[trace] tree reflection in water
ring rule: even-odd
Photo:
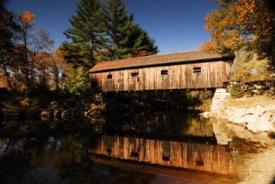
[[[146,184],[156,179],[156,175],[152,174],[143,174],[133,171],[121,170],[117,168],[109,166],[102,166],[95,163],[90,157],[88,150],[95,146],[98,136],[94,131],[93,125],[83,120],[68,122],[62,122],[20,121],[6,122],[0,128],[0,140],[8,140],[9,145],[5,155],[0,156],[0,184],[33,184],[31,183],[39,184],[56,183],[60,184],[99,183],[122,184],[126,183],[137,184]],[[168,135],[170,134],[182,136],[182,135],[213,136],[211,124],[199,118],[198,114],[186,116],[181,113],[171,112],[159,112],[152,114],[124,115],[120,116],[114,115],[110,116],[106,116],[107,122],[104,127],[107,131],[108,129],[121,130],[127,130],[133,133],[161,134]],[[165,153],[168,159],[170,153]]]
[[[5,154],[0,159],[0,183],[3,184],[7,183],[11,184],[16,183],[92,183],[93,179],[97,174],[93,168],[94,164],[88,157],[87,152],[87,148],[95,144],[96,135],[93,131],[92,125],[88,123],[72,122],[53,122],[27,121],[19,121],[15,122],[6,122],[0,129],[1,140],[6,140],[8,137],[8,146]]]
[[[80,184],[89,184],[94,183],[103,184],[108,183],[112,184],[119,183],[127,183],[140,184],[149,182],[153,176],[144,174],[137,178],[137,173],[128,171],[123,171],[113,167],[108,167],[97,165],[86,151],[96,144],[97,136],[93,131],[92,125],[88,123],[72,122],[51,122],[29,121],[14,121],[12,122],[6,122],[0,129],[0,142],[1,146],[8,137],[8,146],[5,154],[0,157],[0,184]]]
[[[105,128],[111,131],[122,131],[134,133],[152,134],[159,135],[185,136],[213,137],[214,135],[212,127],[212,123],[207,119],[200,116],[198,111],[188,111],[184,112],[168,111],[163,112],[147,113],[141,113],[133,115],[134,114],[114,114],[106,116],[107,122]]]

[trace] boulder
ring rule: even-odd
[[[274,132],[275,130],[275,110],[271,109],[274,107],[264,106],[255,106],[257,107],[246,108],[248,109],[242,108],[237,108],[235,107],[226,109],[226,116],[229,121],[238,124],[245,126],[247,129],[255,133],[266,132]]]
[[[249,122],[247,125],[247,129],[255,133],[265,132],[269,132],[271,131],[272,123],[270,122],[263,122],[263,123],[256,121],[252,121],[253,122]]]

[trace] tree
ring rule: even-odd
[[[39,73],[36,68],[38,61],[42,57],[37,57],[38,54],[42,52],[43,53],[49,51],[54,42],[49,37],[48,33],[44,30],[37,30],[33,29],[33,26],[36,21],[36,17],[35,16],[32,12],[28,11],[24,11],[24,12],[20,14],[18,23],[20,26],[20,33],[18,34],[18,38],[17,45],[22,45],[23,47],[23,58],[22,69],[25,76],[25,78],[26,94],[32,91],[33,88],[35,84],[36,72]]]
[[[106,5],[103,9],[103,14],[106,32],[107,39],[107,43],[105,44],[107,52],[107,59],[111,60],[130,57],[141,55],[140,53],[147,55],[154,54],[158,52],[157,46],[155,46],[154,42],[142,28],[138,24],[134,23],[132,14],[131,16],[127,9],[121,0],[109,0]]]
[[[103,39],[102,32],[102,22],[101,18],[100,5],[97,0],[80,0],[77,7],[76,15],[72,16],[70,19],[71,28],[67,29],[64,33],[68,40],[63,44],[64,48],[68,51],[67,54],[68,54],[67,58],[76,65],[82,65],[86,67],[89,67],[95,63],[97,59],[95,54],[101,50],[102,40]]]
[[[203,48],[209,51],[213,51],[223,53],[231,53],[243,47],[258,53],[261,58],[267,58],[273,62],[273,66],[275,63],[274,59],[275,49],[275,21],[274,6],[271,6],[272,3],[271,0],[219,0],[220,5],[219,9],[213,11],[207,15],[206,20],[206,24],[205,28],[211,34],[212,38],[209,42],[205,43]]]
[[[148,55],[154,54],[158,52],[158,49],[154,42],[144,30],[137,24],[133,20],[133,16],[129,14],[127,9],[121,0],[110,0],[105,4],[101,4],[95,0],[81,0],[78,5],[78,8],[75,16],[70,19],[71,28],[65,31],[65,33],[67,40],[63,45],[66,51],[66,59],[79,66],[89,67],[98,61],[107,60],[113,60],[123,58]]]
[[[52,71],[54,76],[55,82],[56,87],[54,88],[58,91],[61,86],[62,86],[62,82],[64,74],[65,73],[68,71],[71,66],[70,65],[65,58],[65,51],[63,47],[64,46],[60,46],[55,50],[54,55],[54,62],[52,66]]]
[[[10,76],[10,71],[9,73],[8,68],[11,68],[14,63],[11,60],[13,59],[11,58],[14,54],[15,46],[14,41],[15,33],[19,31],[19,27],[16,23],[14,17],[11,12],[9,12],[1,3],[0,5],[0,67],[3,71],[7,80],[8,85],[9,89],[13,90],[12,80]]]
[[[25,75],[25,87],[27,94],[31,89],[32,87],[31,80],[30,76],[34,76],[31,74],[30,73],[30,68],[31,68],[30,64],[28,46],[28,41],[30,33],[30,31],[36,20],[36,19],[35,15],[32,12],[28,11],[24,11],[26,12],[22,12],[19,16],[19,20],[18,23],[20,26],[20,31],[18,37],[19,39],[17,44],[22,45],[23,45],[23,63],[22,68]]]
[[[131,57],[144,56],[155,54],[158,52],[158,48],[155,44],[155,41],[151,38],[149,36],[138,24],[133,24],[132,28],[128,31],[127,43],[126,47],[130,48],[130,55]]]
[[[35,76],[39,79],[38,80],[36,87],[39,89],[47,89],[49,88],[49,84],[51,79],[51,72],[52,66],[54,62],[54,59],[51,53],[45,52],[40,52],[36,54],[35,55],[33,59],[37,62],[34,62],[36,71],[39,71],[37,75]]]
[[[79,68],[70,68],[66,74],[65,84],[65,88],[68,90],[69,94],[77,96],[81,96],[86,90],[88,86],[87,79],[83,68],[81,67],[77,67]]]
[[[25,90],[25,94],[28,94],[33,88],[38,80],[36,80],[41,73],[45,75],[45,69],[49,62],[45,62],[45,58],[43,54],[50,50],[50,48],[53,44],[53,41],[49,39],[47,32],[43,30],[36,30],[32,28],[36,20],[35,15],[29,11],[25,11],[19,15],[19,17],[13,16],[1,3],[0,8],[0,52],[0,66],[6,77],[8,82],[9,88],[12,92],[16,91],[21,92]]]

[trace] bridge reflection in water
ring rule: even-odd
[[[164,130],[171,130],[167,126],[174,126],[178,128],[177,123],[170,122],[171,118],[177,116],[176,114],[172,115],[165,114],[165,120],[162,118],[153,118],[153,119],[159,121],[153,125],[162,125],[158,130],[162,130],[158,135],[155,131],[154,134],[143,132],[139,129],[139,132],[127,131],[123,130],[119,132],[118,130],[106,133],[102,135],[98,143],[97,147],[93,149],[93,154],[124,160],[133,161],[169,167],[192,169],[201,171],[205,171],[213,173],[233,175],[235,174],[233,160],[228,147],[216,145],[211,133],[204,133],[205,129],[209,132],[209,126],[207,129],[206,125],[209,125],[209,122],[201,120],[198,116],[194,116],[196,121],[192,118],[177,119],[185,121],[179,123],[189,127],[181,127],[182,131],[178,129],[175,133],[180,132],[177,136],[171,135],[171,131],[167,134]],[[136,118],[132,118],[131,125],[127,126],[134,126]],[[147,121],[142,121],[152,126],[152,122],[147,118]],[[199,134],[198,127],[205,128]],[[195,130],[194,135],[190,135],[190,130]],[[149,119],[151,119],[153,114],[149,115]],[[163,116],[163,114],[159,114],[156,116]],[[139,124],[143,124],[140,120]],[[143,130],[147,130],[145,126]],[[133,129],[137,131],[134,127]]]

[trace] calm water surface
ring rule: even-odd
[[[158,140],[176,140],[180,141],[197,142],[201,144],[216,144],[211,122],[200,117],[197,112],[158,112],[156,113],[144,114],[144,113],[132,115],[128,114],[110,115],[106,116],[106,122],[102,127],[99,134],[93,131],[93,125],[82,121],[63,122],[17,121],[6,122],[0,126],[0,183],[41,183],[45,184],[49,183],[90,183],[131,184],[184,183],[235,183],[234,179],[218,175],[209,174],[194,171],[166,168],[131,162],[120,161],[112,158],[104,159],[91,156],[90,150],[96,148],[102,135],[125,136],[147,138]]]

